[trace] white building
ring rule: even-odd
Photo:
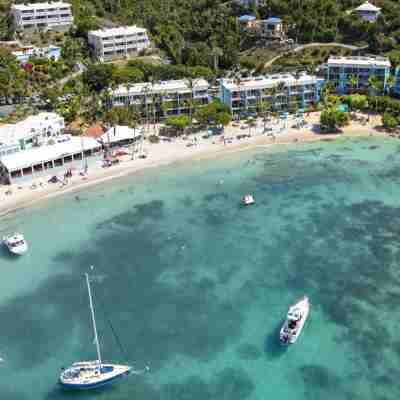
[[[125,126],[116,125],[105,132],[98,140],[102,144],[107,146],[108,145],[112,146],[115,145],[122,145],[131,143],[136,141],[141,138],[143,134],[143,130],[140,128],[135,129]]]
[[[41,58],[52,59],[56,61],[60,58],[61,54],[61,48],[56,46],[51,45],[47,47],[24,46],[19,50],[11,52],[17,59],[21,64],[27,63],[30,57],[36,57]]]
[[[11,14],[13,17],[16,28],[21,30],[44,29],[55,29],[64,30],[69,28],[73,22],[73,18],[70,4],[63,2],[52,2],[50,3],[15,4],[11,8]]]
[[[290,74],[282,74],[235,79],[221,79],[220,84],[220,100],[228,106],[233,114],[261,111],[263,102],[270,104],[272,109],[277,110],[289,110],[292,108],[305,108],[319,101],[321,89],[325,80],[303,73],[298,76]]]
[[[155,83],[140,83],[127,86],[122,85],[112,92],[112,105],[116,106],[127,105],[135,107],[138,112],[145,116],[146,114],[157,118],[190,112],[190,107],[194,108],[209,104],[210,99],[209,84],[205,79],[194,79],[191,85],[189,80],[177,80],[163,81]]]
[[[15,124],[7,124],[0,126],[0,157],[44,144],[61,133],[65,127],[64,118],[55,113],[44,112],[37,115],[31,116],[26,119]]]
[[[365,21],[370,22],[376,22],[377,19],[381,12],[381,8],[379,8],[375,6],[367,1],[365,2],[355,9],[355,11],[359,16],[359,17]]]
[[[236,3],[246,8],[251,8],[253,4],[257,7],[263,6],[266,4],[266,0],[236,0]]]
[[[88,34],[88,41],[92,48],[94,56],[101,61],[106,61],[121,58],[125,58],[133,55],[137,55],[141,51],[151,46],[146,29],[134,26],[129,26],[127,27],[121,27],[102,30],[90,31]]]
[[[72,167],[79,168],[83,167],[83,160],[92,155],[98,153],[101,149],[101,144],[93,138],[85,137],[72,137],[66,134],[64,140],[54,144],[30,149],[25,151],[7,155],[0,157],[0,181],[8,184],[37,177],[53,174],[58,171],[53,169],[59,167],[65,171],[66,167]],[[59,168],[58,172],[61,172]]]

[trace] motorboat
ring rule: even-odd
[[[310,304],[307,296],[305,296],[295,304],[290,307],[288,312],[287,317],[280,331],[280,339],[281,343],[285,345],[294,344],[297,340],[301,333],[309,313]]]
[[[252,195],[248,194],[246,195],[242,198],[242,201],[243,205],[247,206],[252,205],[256,202],[255,201]]]
[[[8,236],[3,237],[3,242],[4,244],[12,254],[18,255],[22,255],[27,252],[28,248],[28,245],[22,234],[16,233],[15,234],[11,236],[6,237]]]
[[[63,370],[59,379],[62,386],[67,389],[81,390],[94,389],[111,383],[115,380],[126,376],[132,371],[132,366],[107,363],[104,363],[101,358],[100,345],[97,332],[95,316],[93,303],[90,284],[88,273],[85,274],[89,298],[89,302],[92,320],[94,335],[94,342],[96,346],[97,354],[97,360],[91,361],[81,361],[73,363],[69,368]]]

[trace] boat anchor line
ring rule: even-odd
[[[141,375],[149,371],[150,371],[150,367],[149,366],[145,366],[143,369],[139,370],[131,370],[131,372],[130,373],[134,375]]]
[[[127,376],[132,371],[132,367],[130,365],[126,365],[106,363],[102,360],[99,339],[97,331],[95,316],[95,312],[93,303],[92,292],[90,284],[89,274],[85,272],[86,284],[88,292],[90,312],[91,312],[92,326],[95,339],[97,358],[93,361],[79,361],[74,363],[68,368],[63,370],[59,379],[60,384],[66,389],[84,390],[97,388],[111,383],[115,380]],[[94,270],[92,266],[90,270]]]
[[[104,317],[107,322],[114,337],[115,341],[119,348],[120,352],[126,363],[129,363],[129,359],[128,354],[126,350],[122,344],[122,342],[118,335],[116,330],[113,325],[104,305],[102,298],[97,293],[96,297]],[[143,369],[137,370],[131,369],[130,374],[136,375],[140,375],[149,371],[150,371],[150,367],[146,365]],[[96,341],[96,337],[94,337],[93,342],[95,345]],[[92,279],[93,275],[92,274],[89,281],[93,281]],[[91,266],[91,270],[93,271],[95,267]],[[107,275],[97,275],[102,277]]]

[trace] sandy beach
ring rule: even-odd
[[[331,140],[338,137],[367,136],[377,135],[382,136],[386,134],[378,130],[381,125],[381,116],[371,117],[367,123],[367,116],[362,114],[339,134],[318,134],[319,113],[312,113],[306,117],[306,127],[299,129],[292,127],[294,121],[290,119],[285,126],[281,126],[271,133],[263,134],[263,122],[258,120],[258,127],[250,129],[238,124],[232,124],[225,129],[224,140],[217,136],[203,139],[204,132],[189,136],[186,140],[178,138],[170,142],[163,142],[152,144],[146,141],[144,147],[147,153],[147,158],[143,159],[137,156],[132,160],[131,155],[122,156],[119,164],[104,169],[99,165],[90,168],[88,175],[84,177],[77,175],[69,179],[67,185],[46,183],[34,189],[30,187],[35,180],[22,184],[9,185],[0,187],[0,216],[28,206],[34,203],[70,192],[83,190],[89,186],[100,184],[112,179],[128,175],[147,168],[157,167],[177,162],[205,159],[261,146],[265,147],[324,140]],[[250,134],[250,137],[238,140],[236,135]],[[42,182],[47,182],[47,178],[43,178]],[[11,190],[11,194],[5,194]]]

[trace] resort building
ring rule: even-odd
[[[121,27],[102,30],[90,31],[88,34],[88,41],[91,47],[95,58],[102,62],[117,59],[138,55],[139,52],[150,47],[151,44],[148,37],[146,29],[133,26],[129,26],[127,27]]]
[[[58,166],[65,170],[65,166],[73,167],[73,161],[78,161],[77,166],[82,166],[82,163],[85,158],[98,153],[101,149],[101,144],[93,138],[83,137],[73,137],[69,135],[65,135],[64,140],[54,144],[30,149],[25,151],[7,155],[0,157],[0,182],[9,184],[23,180],[28,180],[34,178],[56,173]],[[61,172],[59,167],[58,172]]]
[[[255,29],[256,25],[256,17],[252,15],[246,15],[248,14],[238,17],[237,19],[239,26],[242,31],[251,29]]]
[[[283,24],[281,18],[272,17],[265,20],[261,20],[257,19],[252,15],[243,15],[237,18],[239,26],[242,31],[250,31],[262,37],[270,39],[281,39],[284,37]]]
[[[376,22],[376,21],[379,16],[381,12],[381,9],[366,1],[354,10],[355,13],[363,20],[369,22]]]
[[[267,18],[269,19],[259,21],[260,33],[263,36],[269,38],[282,38],[285,36],[284,33],[282,20],[279,18],[273,17]]]
[[[127,86],[121,86],[111,93],[111,97],[110,106],[119,106],[123,105],[135,107],[138,112],[144,117],[146,116],[158,119],[183,113],[189,114],[192,109],[206,105],[210,102],[209,85],[207,81],[203,79],[196,79],[191,82],[188,80],[177,80],[163,81],[155,83],[140,83]]]
[[[35,116],[31,116],[24,120],[15,124],[7,124],[0,126],[0,157],[10,154],[19,152],[36,146],[40,146],[50,141],[55,141],[58,136],[62,133],[65,127],[64,118],[55,113],[43,112]]]
[[[17,30],[49,29],[66,30],[73,24],[73,18],[71,10],[71,4],[63,2],[49,2],[47,3],[15,4],[11,6],[11,14],[14,20],[14,23]]]
[[[393,95],[398,98],[400,97],[400,67],[396,67],[395,74],[395,83],[393,87],[391,88],[392,92]]]
[[[236,3],[241,6],[247,8],[249,8],[253,6],[253,4],[257,7],[258,7],[266,5],[266,0],[236,0]]]
[[[382,84],[383,91],[386,92],[388,88],[388,81],[390,73],[391,64],[388,58],[380,57],[330,57],[325,67],[325,78],[327,82],[333,82],[339,94],[343,94],[358,90],[367,88],[369,85],[369,77],[376,77]],[[353,78],[356,82],[356,85],[352,82]]]
[[[44,58],[48,59],[52,59],[56,61],[60,58],[61,54],[61,48],[56,46],[50,45],[51,46],[41,48],[33,46],[24,46],[19,50],[11,52],[17,59],[21,64],[26,64],[31,57]]]
[[[111,146],[109,147],[127,145],[131,143],[135,142],[141,138],[142,138],[143,132],[142,128],[132,128],[125,126],[116,125],[116,126],[110,128],[97,139],[103,146]]]
[[[269,103],[272,109],[277,111],[304,108],[318,102],[320,98],[320,95],[324,80],[304,73],[297,76],[290,74],[284,74],[236,79],[222,79],[220,89],[220,100],[228,106],[233,114],[237,114],[249,112],[255,112],[261,109],[264,102]]]

